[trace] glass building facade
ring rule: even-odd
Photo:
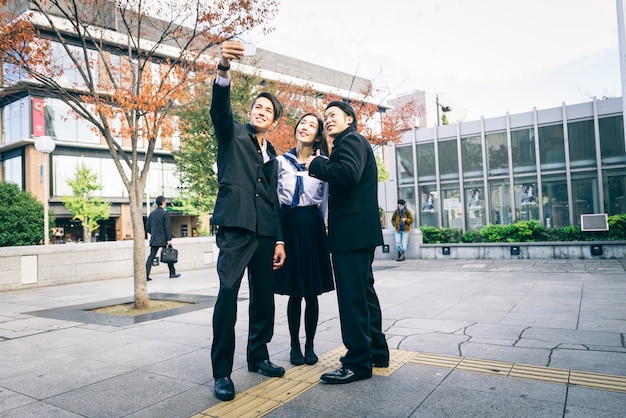
[[[396,175],[398,198],[406,199],[408,206],[415,209],[417,225],[475,230],[487,224],[510,224],[522,220],[538,220],[545,228],[579,225],[582,214],[605,213],[612,215],[626,213],[626,157],[621,97],[530,112],[417,130],[406,133],[401,143],[396,146]]]

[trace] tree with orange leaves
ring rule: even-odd
[[[352,105],[359,119],[360,133],[367,138],[374,148],[391,142],[396,143],[400,141],[403,133],[411,128],[411,121],[415,119],[416,107],[413,102],[409,102],[395,108],[390,112],[386,112],[386,107],[376,104],[373,97],[374,93],[371,84],[368,90],[355,93],[353,98],[346,98],[334,93],[325,93],[317,91],[308,85],[300,85],[276,82],[267,82],[264,87],[274,93],[279,99],[285,110],[285,116],[271,132],[272,142],[279,153],[284,152],[295,146],[293,135],[294,125],[301,115],[307,112],[316,112],[322,115],[327,104],[336,100],[346,100]]]
[[[198,215],[212,212],[218,187],[216,174],[211,166],[216,163],[217,149],[212,123],[208,114],[211,101],[211,89],[196,89],[196,97],[194,101],[179,112],[181,119],[181,149],[173,153],[181,179],[188,186],[184,198],[175,202],[188,213]],[[295,146],[293,130],[297,121],[305,112],[316,112],[322,114],[327,103],[334,100],[344,100],[341,96],[334,94],[324,94],[316,91],[308,85],[301,85],[264,80],[258,75],[231,71],[231,102],[235,117],[244,123],[247,119],[247,114],[260,86],[277,97],[283,106],[284,112],[277,126],[271,129],[269,138],[280,155]],[[404,131],[410,128],[410,121],[415,119],[415,107],[412,102],[396,107],[390,112],[382,113],[365,91],[351,102],[360,118],[359,125],[374,147],[391,142],[399,142]],[[379,173],[384,179],[385,168],[379,164]]]
[[[134,303],[136,308],[148,307],[146,280],[142,203],[150,164],[157,139],[169,142],[178,129],[175,111],[190,100],[194,85],[205,82],[214,72],[213,47],[222,41],[256,27],[268,32],[267,22],[277,13],[277,0],[223,0],[215,1],[191,0],[184,2],[169,0],[37,0],[26,2],[10,2],[0,0],[2,27],[0,31],[0,54],[5,71],[10,75],[1,94],[5,96],[27,92],[38,92],[64,102],[70,107],[74,117],[85,119],[106,144],[119,174],[128,192],[133,234],[134,286]]]

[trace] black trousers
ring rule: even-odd
[[[229,377],[232,371],[235,347],[235,325],[237,317],[237,298],[244,271],[247,267],[250,297],[249,304],[249,330],[247,348],[247,363],[255,363],[269,359],[267,346],[273,335],[275,309],[274,300],[273,257],[275,245],[275,237],[260,237],[249,231],[237,228],[221,227],[218,231],[216,242],[220,250],[217,262],[217,270],[220,282],[220,288],[214,309],[213,320],[213,339],[211,355],[214,378]]]
[[[348,350],[343,359],[343,365],[361,376],[372,376],[372,362],[389,361],[389,351],[385,336],[382,331],[382,314],[378,298],[374,288],[374,279],[371,266],[374,258],[374,248],[345,252],[332,253],[343,343]]]
[[[158,247],[151,246],[151,250],[147,260],[146,263],[146,273],[148,278],[150,274],[153,261],[156,257],[157,252],[161,248],[166,248],[165,246],[163,247]],[[170,276],[175,275],[176,273],[174,265],[174,263],[167,263],[169,268]]]

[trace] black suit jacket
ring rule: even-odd
[[[341,252],[375,247],[383,244],[383,240],[378,207],[378,178],[376,162],[370,145],[366,139],[353,128],[349,128],[333,140],[333,150],[329,159],[316,157],[311,163],[309,169],[310,175],[325,181],[329,183],[329,204],[328,209],[329,247],[331,252]]]
[[[167,244],[172,238],[171,222],[169,214],[166,210],[161,207],[157,207],[148,217],[146,224],[146,232],[151,233],[150,246],[155,247],[165,247]]]
[[[271,143],[267,142],[267,150],[270,160],[264,164],[262,153],[257,141],[257,133],[250,124],[244,125],[234,119],[230,102],[230,86],[224,87],[214,84],[210,113],[218,143],[218,157],[217,155],[219,189],[213,215],[214,224],[224,227],[236,227],[255,232],[260,236],[276,237],[276,240],[283,240],[282,229],[279,219],[279,206],[277,194],[277,168],[276,153]]]

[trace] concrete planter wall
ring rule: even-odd
[[[4,291],[45,286],[129,277],[133,276],[133,241],[110,242],[0,248],[0,291]],[[494,243],[472,244],[422,244],[421,230],[413,230],[410,235],[409,243],[406,253],[407,259],[620,259],[626,257],[626,241],[577,242],[559,243]],[[176,266],[178,271],[202,269],[213,265],[217,259],[218,250],[216,246],[214,237],[197,237],[193,238],[176,238],[173,246],[179,250],[179,261]],[[396,256],[394,230],[384,228],[383,233],[385,245],[388,246],[388,252],[383,252],[383,247],[377,247],[375,255],[376,260],[395,260]],[[162,264],[152,269],[152,275],[168,274],[167,266]],[[601,249],[601,255],[591,254],[594,246]],[[143,263],[148,255],[149,247],[146,241],[146,250]]]
[[[100,280],[133,276],[133,241],[116,241],[114,242],[84,243],[40,246],[4,247],[0,248],[0,291]],[[179,250],[179,260],[175,267],[180,271],[206,268],[216,261],[217,251],[214,237],[196,237],[192,238],[175,238],[172,245]],[[152,268],[151,275],[168,274],[168,269],[166,263]],[[143,262],[148,258],[150,248],[146,240],[146,250]]]
[[[572,242],[544,242],[522,243],[432,244],[423,244],[421,230],[412,230],[409,236],[409,243],[406,253],[407,259],[620,259],[626,257],[626,241],[594,241]],[[391,260],[396,258],[397,254],[395,247],[395,230],[383,230],[385,245],[389,245],[389,253],[384,253],[381,247],[376,248],[375,258],[382,260]]]

